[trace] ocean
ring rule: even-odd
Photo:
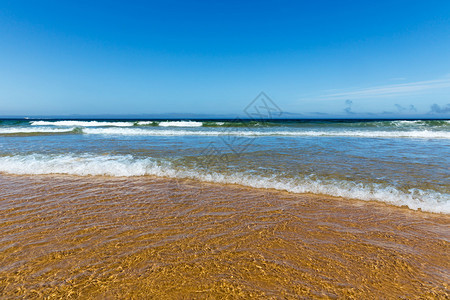
[[[278,120],[260,121],[235,119],[231,120],[50,120],[2,119],[0,123],[0,172],[11,174],[64,174],[82,176],[155,176],[230,184],[238,184],[251,187],[282,190],[294,193],[309,193],[372,201],[379,201],[416,210],[450,214],[450,120]]]
[[[210,299],[258,298],[313,299],[448,298],[450,199],[449,194],[450,122],[445,120],[91,120],[0,120],[0,297],[36,299],[46,298],[155,299],[205,298]]]

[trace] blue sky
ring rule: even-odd
[[[263,90],[282,110],[309,116],[376,116],[380,117],[426,115],[441,117],[450,117],[450,1],[245,1],[94,1],[0,1],[0,115],[135,114],[185,113],[216,114],[239,114]]]

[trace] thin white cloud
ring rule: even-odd
[[[387,85],[374,87],[342,92],[323,95],[319,98],[326,99],[333,99],[337,100],[341,99],[357,99],[371,98],[384,97],[405,95],[429,90],[446,88],[450,88],[450,77],[446,77],[440,79],[407,83]]]

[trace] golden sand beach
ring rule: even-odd
[[[0,298],[100,298],[104,299],[225,298],[343,298],[356,299],[387,298],[448,298],[450,273],[450,219],[447,215],[427,213],[378,203],[250,188],[233,185],[224,185],[148,177],[133,178],[0,175]]]

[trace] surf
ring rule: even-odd
[[[391,185],[376,183],[364,183],[347,180],[326,179],[308,174],[301,174],[295,178],[287,178],[280,174],[276,176],[267,176],[237,172],[226,174],[202,169],[178,166],[167,160],[151,158],[137,158],[130,155],[97,155],[86,153],[79,154],[62,154],[54,155],[40,154],[0,156],[0,172],[19,175],[61,174],[83,176],[108,176],[121,177],[154,176],[184,179],[189,179],[222,184],[237,184],[255,188],[283,190],[293,193],[310,193],[370,201],[379,201],[398,206],[406,206],[411,209],[439,213],[450,214],[450,195],[432,190],[423,190],[412,188],[405,192]]]

